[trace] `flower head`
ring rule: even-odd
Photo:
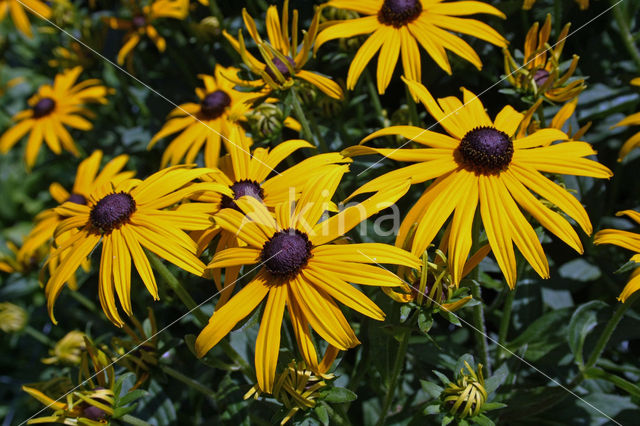
[[[359,342],[334,299],[376,320],[384,320],[384,313],[367,297],[349,283],[379,286],[399,286],[402,280],[377,264],[392,264],[418,268],[419,260],[402,249],[377,243],[350,244],[329,244],[341,237],[364,219],[390,205],[408,189],[407,182],[397,185],[392,185],[358,204],[347,208],[325,220],[319,221],[331,205],[330,201],[343,175],[349,167],[345,165],[334,165],[323,174],[309,179],[295,205],[289,200],[277,205],[273,215],[261,201],[249,196],[234,200],[240,211],[232,208],[223,209],[215,217],[216,224],[243,241],[245,246],[231,248],[217,252],[208,267],[213,268],[258,264],[259,271],[256,276],[224,305],[215,311],[208,324],[198,336],[195,345],[198,356],[203,356],[266,298],[266,302],[256,343],[255,358],[258,386],[264,392],[271,393],[274,389],[276,365],[280,346],[280,333],[286,305],[300,352],[309,369],[319,372],[319,366],[309,326],[331,345],[341,351],[356,346]]]
[[[329,346],[320,366],[318,372],[311,371],[302,361],[291,360],[287,367],[281,372],[276,375],[273,393],[274,398],[283,404],[289,411],[280,424],[284,425],[300,410],[304,411],[309,410],[315,407],[321,391],[327,387],[329,381],[334,379],[335,375],[326,372],[331,366],[339,351],[333,347]],[[253,397],[257,399],[262,393],[256,384],[244,396],[244,400]]]
[[[237,129],[238,133],[243,134],[240,123],[246,121],[246,115],[251,111],[250,102],[256,98],[256,93],[235,90],[232,82],[222,76],[223,72],[237,73],[238,69],[234,68],[227,68],[217,65],[213,76],[203,74],[199,76],[204,81],[204,88],[197,88],[196,93],[199,99],[199,103],[185,103],[173,110],[168,116],[168,120],[160,131],[151,139],[148,148],[152,147],[161,139],[177,132],[181,132],[167,147],[162,158],[162,166],[169,164],[177,164],[183,160],[187,163],[193,163],[203,146],[209,167],[215,167],[220,155],[222,140],[232,144],[236,143],[232,134],[232,129]],[[295,129],[299,129],[298,123],[288,117],[284,122]]]
[[[633,262],[640,263],[640,235],[629,231],[613,229],[604,229],[597,232],[594,238],[594,244],[598,245],[603,244],[612,244],[636,252],[630,259]],[[640,289],[640,268],[635,268],[628,282],[621,293],[618,298],[623,303],[634,293]],[[616,216],[627,216],[640,225],[640,213],[633,210],[626,210],[616,213]]]
[[[458,16],[482,13],[489,14],[505,18],[504,14],[491,5],[479,1],[465,2],[453,2],[438,0],[364,0],[360,1],[342,0],[331,0],[325,5],[355,11],[365,16],[360,18],[343,21],[337,21],[320,32],[315,46],[316,50],[327,41],[339,38],[352,37],[365,34],[371,34],[358,51],[351,63],[347,78],[347,89],[353,90],[364,68],[376,53],[380,51],[377,70],[377,85],[379,93],[383,94],[389,84],[399,56],[401,56],[404,73],[409,80],[421,81],[421,62],[418,44],[423,47],[440,68],[451,75],[452,71],[445,49],[449,50],[481,69],[482,61],[475,51],[463,40],[450,32],[462,33],[476,37],[503,48],[508,44],[505,39],[489,26],[479,21]]]
[[[47,19],[51,18],[52,12],[50,6],[44,2],[39,0],[0,0],[0,22],[3,21],[9,11],[14,24],[18,30],[28,37],[32,37],[31,26],[25,10],[35,14],[40,19]]]
[[[19,306],[9,302],[0,302],[0,330],[6,333],[13,333],[21,331],[28,323],[28,319],[27,312]]]
[[[263,62],[248,51],[241,30],[237,39],[225,31],[222,32],[234,49],[240,53],[244,62],[254,74],[259,75],[260,79],[249,81],[238,80],[236,76],[228,76],[232,80],[241,85],[252,87],[260,90],[264,93],[289,88],[299,79],[304,80],[313,85],[332,98],[341,99],[343,95],[341,87],[327,77],[303,69],[308,60],[318,32],[319,10],[315,11],[310,27],[304,34],[301,47],[298,43],[298,11],[294,9],[289,29],[289,1],[285,0],[282,12],[282,18],[278,17],[277,8],[274,4],[268,8],[266,18],[267,33],[269,42],[265,42],[258,32],[253,18],[243,8],[243,17],[245,25],[250,35],[258,46]]]
[[[516,264],[513,242],[540,277],[548,277],[549,271],[547,260],[537,235],[523,214],[521,207],[545,228],[579,252],[583,250],[579,237],[564,217],[546,207],[531,191],[555,205],[577,222],[586,233],[593,231],[587,213],[577,199],[540,172],[608,178],[613,174],[607,167],[584,157],[596,154],[589,143],[569,140],[565,133],[557,129],[542,129],[527,136],[518,136],[516,132],[524,116],[509,106],[504,107],[492,121],[477,96],[463,88],[463,103],[457,98],[451,97],[435,100],[422,84],[407,81],[430,113],[449,134],[443,134],[410,126],[396,126],[380,130],[365,138],[362,142],[384,135],[401,135],[423,146],[417,149],[379,149],[362,146],[348,147],[343,153],[350,156],[378,153],[395,160],[418,163],[385,174],[364,185],[352,195],[380,190],[388,185],[410,178],[413,184],[435,179],[404,218],[396,239],[396,245],[404,246],[409,239],[413,254],[420,255],[428,247],[449,217],[453,215],[448,245],[449,267],[454,285],[459,285],[470,249],[472,224],[478,207],[489,243],[509,286],[513,288],[516,282]],[[408,234],[414,226],[416,232]]]
[[[442,393],[441,397],[448,411],[459,418],[464,418],[480,414],[483,406],[488,396],[485,386],[482,370],[482,364],[478,364],[478,373],[464,360],[464,368],[461,369],[456,382],[450,382]]]
[[[130,10],[131,16],[127,19],[112,17],[108,19],[109,26],[113,29],[122,30],[126,31],[124,38],[124,44],[118,53],[117,62],[121,66],[127,58],[133,59],[132,54],[133,50],[145,35],[155,44],[159,52],[164,52],[166,48],[166,40],[159,34],[154,25],[158,19],[165,18],[171,18],[180,20],[184,20],[188,15],[188,8],[189,4],[188,0],[153,0],[147,5],[141,8],[138,2],[130,0],[127,5]]]
[[[244,196],[249,196],[263,203],[271,212],[275,211],[277,205],[289,199],[298,199],[306,182],[331,170],[338,164],[352,162],[338,153],[327,153],[316,155],[302,161],[295,165],[280,172],[274,171],[279,164],[302,148],[315,148],[309,142],[302,140],[289,140],[281,143],[272,149],[264,148],[251,149],[251,140],[239,129],[234,129],[230,134],[230,140],[224,142],[229,153],[218,162],[216,157],[205,155],[205,165],[212,168],[218,165],[219,169],[214,173],[204,178],[225,185],[232,192],[232,196],[211,193],[194,196],[194,200],[202,201],[209,204],[207,213],[214,214],[225,208],[240,210],[235,201]],[[238,246],[239,242],[235,235],[216,225],[194,235],[201,253],[216,236],[220,236],[215,251]],[[218,306],[224,304],[232,294],[240,266],[225,268],[224,290],[218,302]],[[222,269],[216,269],[213,274],[217,288],[222,292]],[[186,204],[182,208],[189,209],[195,206]]]
[[[561,64],[561,56],[571,23],[565,25],[558,38],[558,42],[552,46],[548,42],[551,30],[551,15],[547,15],[545,22],[540,31],[538,21],[533,25],[527,34],[524,49],[523,65],[519,65],[507,49],[503,49],[505,72],[508,80],[515,89],[536,99],[541,97],[552,102],[563,102],[573,99],[583,91],[586,87],[584,79],[569,80],[573,75],[578,65],[579,57],[575,54],[569,67],[562,75]]]
[[[638,132],[625,141],[619,153],[618,161],[622,161],[629,153],[633,149],[640,145],[640,132]],[[637,112],[628,116],[616,124],[614,127],[622,126],[635,125],[640,124],[640,112]],[[632,79],[631,84],[635,86],[640,86],[640,77]]]
[[[110,182],[95,190],[84,205],[68,201],[53,211],[64,218],[55,230],[54,237],[70,230],[77,230],[72,236],[57,246],[50,256],[49,262],[53,259],[59,262],[46,284],[45,292],[49,314],[54,324],[53,308],[56,300],[66,282],[82,262],[101,241],[102,245],[99,280],[99,298],[105,314],[117,326],[123,325],[116,306],[114,290],[125,312],[132,316],[130,293],[132,260],[149,293],[158,301],[157,284],[143,247],[168,261],[193,274],[202,275],[205,266],[196,256],[196,245],[185,232],[204,229],[210,225],[208,215],[201,213],[162,210],[192,196],[196,192],[211,191],[230,194],[229,190],[222,185],[215,183],[188,184],[211,170],[176,166],[159,171],[144,180],[127,179],[116,184]]]
[[[76,67],[56,76],[53,85],[44,85],[39,88],[37,93],[28,100],[30,108],[16,114],[13,118],[15,124],[0,137],[0,152],[6,153],[26,134],[30,132],[25,151],[25,160],[28,170],[34,165],[43,140],[55,154],[60,154],[63,148],[76,156],[80,154],[71,136],[64,125],[84,131],[91,130],[92,124],[85,118],[94,116],[85,106],[90,103],[107,103],[106,96],[111,90],[101,84],[100,80],[91,79],[75,84],[82,71],[82,67]]]
[[[79,365],[81,362],[83,354],[86,349],[85,340],[86,335],[82,332],[77,330],[73,330],[67,334],[55,344],[54,348],[49,351],[51,356],[41,360],[45,364],[56,364],[60,363],[72,365]]]

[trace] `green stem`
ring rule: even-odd
[[[315,139],[311,130],[309,122],[305,115],[296,90],[293,86],[290,88],[291,94],[291,98],[294,112],[302,127],[303,135],[308,141],[314,142]]]
[[[490,377],[492,371],[489,354],[484,308],[479,280],[479,269],[477,266],[470,276],[471,280],[471,292],[473,299],[480,302],[473,307],[472,317],[478,352],[480,353],[480,358]],[[476,252],[480,245],[480,236],[481,220],[480,216],[476,211],[472,227],[472,252]]]
[[[515,298],[516,288],[512,290],[508,291],[503,309],[501,321],[500,322],[498,338],[498,344],[496,360],[500,360],[503,355],[504,347],[506,343],[508,331],[509,329],[512,310],[512,306]]]
[[[618,306],[612,317],[606,325],[584,367],[584,370],[594,366],[597,362],[602,354],[612,334],[625,313],[640,296],[640,292],[636,292],[623,303]]]
[[[71,295],[72,299],[73,298],[79,303],[92,312],[98,312],[97,306],[89,299],[78,291],[72,291],[68,293]]]
[[[376,88],[374,84],[373,79],[368,69],[365,69],[364,73],[364,77],[370,97],[377,115],[379,118],[383,127],[388,127],[390,123],[387,117],[386,110],[385,112],[383,108]]]
[[[613,11],[614,17],[618,26],[623,43],[629,54],[635,62],[639,70],[640,68],[640,53],[634,44],[633,37],[630,31],[628,23],[629,20],[624,9],[623,11],[624,4],[620,4],[614,7],[618,2],[614,0],[610,0],[610,4],[613,6]]]
[[[121,417],[117,419],[125,423],[136,426],[151,426],[151,424],[140,419],[129,414],[126,414]]]
[[[405,359],[413,323],[415,322],[415,318],[417,318],[418,310],[416,310],[409,319],[406,320],[404,324],[406,327],[401,336],[395,360],[392,368],[392,372],[380,416],[376,425],[379,426],[383,425],[394,397],[397,386],[397,382],[400,374],[405,363]]]
[[[176,379],[186,385],[210,398],[215,399],[216,395],[214,391],[203,385],[197,381],[168,366],[161,364],[159,367],[164,373]]]
[[[479,283],[475,280],[471,280],[471,292],[474,299],[479,302],[478,304],[473,307],[473,321],[478,349],[482,362],[486,369],[489,377],[492,373],[492,372],[489,354],[486,325],[484,317],[484,305],[482,301],[481,289]]]
[[[47,336],[38,330],[29,325],[25,325],[27,326],[23,330],[24,332],[32,337],[44,345],[51,347],[55,346],[55,342]]]
[[[419,121],[417,109],[416,104],[409,90],[408,86],[405,85],[405,90],[406,100],[408,107],[409,111],[410,123],[414,126],[419,126]]]
[[[153,268],[157,271],[168,286],[173,290],[189,311],[193,313],[200,325],[203,326],[207,324],[209,319],[206,314],[202,311],[180,282],[166,266],[160,260],[156,255],[149,253],[148,256]]]

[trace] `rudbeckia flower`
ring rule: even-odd
[[[416,226],[411,238],[412,253],[419,255],[427,248],[449,217],[453,215],[448,245],[449,265],[454,285],[459,285],[472,243],[472,224],[478,206],[487,239],[510,288],[516,285],[516,263],[513,242],[540,277],[549,277],[548,263],[538,237],[520,209],[524,209],[544,227],[581,254],[583,250],[579,237],[565,218],[542,203],[531,191],[553,204],[577,222],[588,235],[592,232],[592,226],[585,210],[575,197],[541,173],[609,178],[613,175],[608,168],[584,157],[596,154],[589,143],[576,141],[553,144],[554,141],[567,141],[569,136],[557,129],[542,129],[524,137],[514,136],[524,116],[509,106],[504,107],[494,120],[490,119],[479,99],[463,87],[463,103],[456,97],[443,98],[436,101],[422,84],[407,81],[429,112],[446,131],[447,135],[411,126],[395,126],[377,131],[365,138],[362,143],[383,135],[401,135],[423,146],[417,149],[379,149],[363,146],[348,147],[343,153],[350,156],[378,153],[395,160],[418,163],[385,174],[364,185],[352,195],[374,191],[409,178],[413,184],[435,179],[408,213],[399,229],[396,244],[403,247],[411,229]]]
[[[8,12],[10,12],[13,22],[17,29],[25,35],[32,38],[31,26],[25,10],[35,14],[40,18],[49,19],[52,14],[51,9],[45,2],[38,0],[0,0],[0,22],[4,20]]]
[[[250,81],[240,80],[233,76],[228,77],[241,85],[259,89],[266,93],[275,90],[285,89],[292,86],[296,79],[302,79],[313,85],[329,96],[335,99],[342,99],[343,95],[342,90],[338,84],[326,77],[303,69],[309,58],[312,46],[315,40],[318,30],[319,10],[315,11],[310,27],[303,35],[302,46],[298,46],[298,11],[294,9],[291,25],[291,33],[289,27],[288,0],[285,0],[281,20],[278,15],[276,6],[270,6],[267,11],[266,18],[266,26],[269,43],[265,42],[258,32],[253,18],[243,8],[243,17],[245,25],[250,35],[257,44],[264,62],[258,59],[248,51],[240,29],[237,40],[225,31],[222,32],[235,50],[239,52],[244,62],[254,74],[259,75],[260,79]]]
[[[193,163],[204,144],[205,157],[209,160],[208,167],[215,167],[220,154],[221,138],[235,143],[234,139],[229,139],[232,128],[239,128],[241,122],[246,121],[245,114],[251,111],[250,102],[256,98],[256,93],[233,90],[235,84],[221,76],[223,72],[238,73],[238,68],[225,68],[216,64],[214,76],[206,75],[199,75],[204,83],[204,88],[196,88],[196,94],[201,101],[197,103],[185,103],[174,109],[169,115],[168,120],[162,128],[152,139],[149,144],[148,149],[152,147],[161,139],[175,133],[181,132],[169,145],[164,152],[162,159],[162,168],[169,164],[178,164],[183,158],[186,163]],[[290,118],[286,118],[283,123],[295,129],[299,129],[298,123]]]
[[[233,194],[233,197],[212,193],[193,197],[194,200],[205,202],[209,204],[183,204],[182,209],[198,209],[207,208],[207,213],[214,214],[224,208],[237,208],[234,201],[243,196],[250,196],[262,202],[270,211],[274,211],[277,205],[291,198],[296,199],[300,196],[301,191],[307,181],[323,174],[338,164],[352,161],[338,153],[326,153],[312,156],[281,172],[276,172],[275,168],[296,151],[302,148],[315,148],[309,142],[302,140],[290,140],[277,145],[274,149],[258,148],[250,152],[251,140],[238,129],[230,133],[230,141],[225,141],[229,154],[218,164],[215,157],[205,156],[205,166],[211,168],[219,166],[218,172],[204,178],[226,185]],[[206,249],[215,236],[220,236],[215,252],[230,247],[236,247],[238,243],[236,236],[216,226],[204,231],[194,233],[200,252]],[[218,306],[224,304],[232,294],[240,266],[226,268],[225,273],[224,289],[218,302]],[[218,290],[222,291],[221,270],[216,268],[213,275]]]
[[[622,161],[629,153],[633,149],[640,145],[640,131],[625,141],[619,153],[618,161]],[[635,125],[640,124],[640,112],[632,114],[617,123],[614,127],[622,126]],[[640,86],[640,77],[632,79],[631,84],[636,86]]]
[[[629,231],[613,229],[604,229],[596,233],[594,240],[594,244],[598,245],[603,244],[612,244],[636,252],[630,260],[640,264],[640,235]],[[634,293],[640,289],[640,268],[635,268],[628,282],[621,293],[618,298],[623,303]],[[616,216],[627,216],[640,225],[640,213],[633,210],[626,210],[616,213]]]
[[[75,84],[82,70],[80,66],[56,75],[53,85],[42,85],[36,94],[28,100],[30,108],[16,114],[13,118],[15,124],[0,137],[0,152],[6,153],[28,132],[30,132],[25,151],[25,160],[28,170],[34,165],[43,139],[55,154],[60,154],[63,148],[78,157],[80,155],[71,136],[64,125],[84,131],[92,129],[92,124],[84,117],[92,117],[93,113],[84,107],[89,103],[107,103],[106,96],[111,90],[106,87],[97,79],[91,79]]]
[[[128,5],[132,15],[129,19],[125,19],[112,17],[108,19],[109,26],[114,29],[127,31],[124,37],[124,44],[118,53],[116,62],[120,65],[124,64],[125,59],[130,58],[133,50],[145,35],[155,44],[159,52],[164,52],[166,48],[166,41],[158,32],[153,25],[157,19],[164,18],[171,18],[182,20],[188,16],[188,12],[189,0],[152,0],[150,4],[145,6],[141,10],[138,2],[131,0]]]
[[[548,42],[551,30],[551,15],[548,14],[543,26],[539,31],[539,22],[535,23],[528,32],[525,40],[523,64],[518,64],[507,49],[503,49],[505,73],[510,84],[518,91],[532,96],[536,99],[542,97],[552,102],[565,102],[572,99],[581,93],[586,87],[584,79],[576,79],[569,82],[577,67],[579,59],[579,55],[574,55],[571,64],[563,75],[560,68],[561,56],[571,23],[566,24],[558,38],[558,42],[552,47]]]
[[[66,202],[70,202],[81,205],[86,205],[94,191],[109,182],[117,184],[123,180],[133,177],[134,172],[120,172],[128,160],[128,155],[122,155],[111,159],[99,173],[102,157],[102,152],[98,150],[93,152],[91,156],[81,162],[77,169],[76,177],[70,193],[62,185],[56,182],[52,183],[49,188],[50,195],[60,205]],[[53,208],[43,211],[35,217],[35,226],[26,237],[22,246],[18,252],[18,259],[40,258],[36,255],[44,246],[48,252],[56,245],[51,245],[56,227],[64,219]],[[69,232],[62,235],[57,235],[56,244],[60,244],[69,237]],[[69,283],[70,287],[75,290],[77,288],[75,275],[71,275]],[[49,268],[51,272],[57,267],[58,258],[49,261]],[[89,262],[85,261],[82,269],[89,270]]]
[[[524,0],[522,8],[524,10],[530,10],[533,6],[535,4],[536,0]],[[589,5],[589,0],[575,0],[575,1],[579,6],[581,10],[584,10],[588,9]]]
[[[421,81],[421,61],[418,43],[422,46],[437,64],[449,74],[453,73],[445,49],[449,50],[481,69],[482,61],[475,51],[463,40],[449,31],[467,34],[484,40],[500,47],[506,47],[507,41],[489,26],[477,20],[459,17],[473,14],[484,13],[506,18],[504,14],[491,5],[477,1],[446,2],[441,0],[331,0],[324,5],[354,11],[367,16],[345,21],[339,21],[320,32],[314,49],[317,50],[321,45],[330,40],[367,34],[372,34],[360,48],[351,63],[347,78],[347,89],[353,90],[365,67],[376,53],[380,51],[377,70],[377,85],[379,93],[383,94],[389,84],[399,56],[401,56],[405,76],[412,80]]]
[[[216,268],[258,264],[258,274],[225,304],[214,312],[209,322],[196,339],[195,348],[198,356],[203,356],[266,298],[266,302],[255,349],[255,363],[258,386],[263,392],[271,393],[273,389],[285,306],[287,307],[300,352],[308,368],[315,372],[319,371],[317,356],[310,333],[309,326],[331,345],[340,350],[346,350],[360,343],[334,299],[363,314],[377,320],[384,320],[384,313],[367,297],[349,283],[378,286],[398,286],[402,282],[396,275],[376,264],[393,264],[417,268],[420,260],[402,249],[379,243],[345,244],[330,244],[371,215],[389,206],[408,189],[408,181],[389,186],[361,203],[350,207],[320,222],[343,175],[348,169],[347,165],[336,165],[322,175],[309,180],[295,206],[289,201],[278,205],[274,216],[265,205],[254,198],[245,196],[235,201],[240,211],[230,208],[224,209],[214,217],[217,224],[243,241],[247,246],[227,249],[216,253],[208,268]]]
[[[56,228],[56,235],[77,229],[72,236],[55,248],[49,257],[60,262],[50,277],[45,288],[48,311],[52,321],[57,323],[53,314],[54,304],[64,285],[85,258],[102,242],[102,252],[99,277],[99,298],[107,318],[120,328],[124,324],[116,306],[114,290],[125,313],[132,315],[130,295],[132,260],[144,284],[154,300],[158,300],[157,284],[143,247],[164,259],[193,274],[202,275],[205,266],[196,256],[196,245],[185,232],[207,228],[211,222],[206,214],[161,210],[191,196],[199,191],[214,191],[231,195],[230,191],[222,185],[214,183],[186,184],[211,171],[203,168],[196,169],[176,166],[159,171],[144,180],[128,179],[116,184],[110,182],[95,190],[85,204],[67,202],[53,211],[65,218]]]

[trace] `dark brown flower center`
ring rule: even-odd
[[[85,197],[83,195],[75,193],[72,193],[67,200],[69,202],[76,203],[74,204],[86,205],[87,201]]]
[[[544,85],[548,79],[550,75],[549,72],[544,69],[540,69],[535,72],[534,76],[534,80],[536,84],[537,87],[540,87]]]
[[[56,103],[53,99],[48,97],[43,97],[45,98],[40,99],[32,109],[34,118],[40,118],[45,116],[49,114],[55,109]]]
[[[264,244],[261,255],[261,259],[264,263],[267,271],[276,276],[284,278],[290,278],[296,275],[304,265],[305,266],[311,256],[311,251],[312,245],[306,234],[301,232],[296,229],[288,229],[276,233]]]
[[[219,117],[231,103],[231,99],[229,95],[225,92],[221,90],[217,90],[206,95],[201,102],[201,112],[206,118],[211,120]]]
[[[507,168],[511,161],[514,152],[513,143],[507,134],[492,127],[478,127],[468,132],[462,139],[458,148],[458,152],[464,165],[477,173],[488,174],[492,174],[497,173]]]
[[[281,73],[284,78],[286,79],[290,78],[291,74],[288,67],[282,60],[277,57],[273,57],[272,60],[273,64],[277,70]],[[270,67],[267,65],[265,71],[274,81],[279,82],[279,79]],[[286,58],[292,68],[295,68],[295,63],[292,58],[286,56]]]
[[[119,228],[130,219],[131,215],[136,211],[136,203],[132,196],[124,192],[120,192],[107,195],[96,203],[93,207],[90,213],[90,222],[96,230],[102,233],[108,233],[115,229]]]
[[[422,3],[418,0],[385,0],[381,8],[378,13],[378,19],[380,23],[398,28],[410,23],[418,17],[422,11]]]
[[[232,184],[231,188],[234,194],[234,198],[233,199],[223,194],[221,201],[221,208],[231,208],[240,211],[234,200],[236,200],[243,196],[250,196],[261,201],[264,199],[264,192],[259,183],[249,180],[241,180]]]
[[[97,421],[103,420],[108,417],[108,413],[103,410],[102,409],[92,405],[87,404],[82,410],[82,416],[90,420]],[[103,400],[99,402],[104,403]]]
[[[132,18],[132,25],[134,29],[138,29],[143,27],[146,26],[146,18],[142,15],[137,15]]]

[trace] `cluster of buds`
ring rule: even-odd
[[[546,21],[540,30],[537,22],[532,26],[527,34],[524,49],[523,64],[518,64],[507,49],[503,49],[505,73],[510,84],[519,92],[532,97],[533,101],[543,98],[552,102],[566,102],[578,96],[586,87],[584,79],[568,80],[573,76],[578,64],[579,56],[574,55],[568,69],[562,74],[560,57],[569,31],[570,23],[566,24],[561,32],[556,43],[552,47],[548,42],[551,30],[551,15],[547,15]]]
[[[292,360],[284,370],[276,376],[275,385],[273,391],[273,397],[280,402],[289,410],[285,418],[281,421],[281,425],[285,424],[300,410],[304,411],[314,408],[322,390],[328,386],[327,381],[334,379],[335,375],[324,372],[315,373],[307,368],[304,362]],[[253,396],[256,400],[262,393],[256,384],[245,394],[244,399],[247,399]]]

